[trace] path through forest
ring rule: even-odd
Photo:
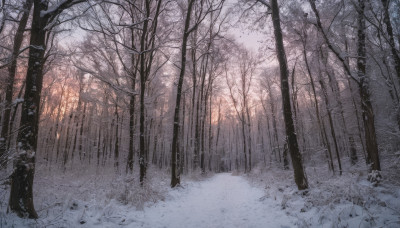
[[[256,228],[260,227],[294,227],[295,219],[286,215],[284,211],[280,209],[280,203],[272,199],[265,197],[263,189],[250,186],[248,182],[242,177],[225,173],[223,174],[218,174],[208,180],[191,185],[186,189],[184,194],[180,193],[172,200],[161,202],[147,208],[140,212],[137,211],[126,217],[132,219],[132,226],[157,228],[160,227],[194,227],[199,228],[203,227],[207,228],[238,227],[242,228],[247,227],[252,227]]]

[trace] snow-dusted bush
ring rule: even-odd
[[[160,186],[159,182],[152,181],[148,182],[145,182],[143,186],[140,186],[137,179],[131,177],[127,177],[120,180],[112,183],[110,191],[107,195],[108,198],[117,200],[121,203],[125,205],[132,205],[139,209],[143,209],[144,205],[149,202],[151,203],[155,203],[160,200],[164,200],[165,198],[164,194],[166,193],[160,189],[164,186]]]
[[[255,185],[264,187],[265,191],[265,198],[270,198],[275,200],[285,212],[298,219],[297,227],[330,227],[334,228],[338,227],[398,227],[400,223],[398,219],[400,215],[400,193],[397,186],[389,180],[381,177],[390,173],[382,174],[376,173],[372,176],[377,182],[372,182],[367,181],[367,172],[362,170],[358,172],[344,172],[342,176],[337,175],[333,176],[328,171],[320,167],[307,168],[310,185],[310,189],[306,191],[298,191],[295,185],[292,175],[292,171],[285,171],[275,168],[267,170],[263,173],[255,172],[248,175],[249,180]],[[381,183],[376,188],[375,183]]]

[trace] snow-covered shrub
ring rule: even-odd
[[[381,173],[380,175],[380,171],[376,170],[372,170],[368,175],[368,178],[367,179],[375,186],[376,186],[381,182],[382,178]]]
[[[123,183],[114,183],[110,194],[107,195],[111,198],[114,197],[121,203],[125,205],[132,205],[139,209],[143,209],[145,203],[149,202],[154,203],[165,198],[162,192],[156,184],[152,183],[145,183],[142,187],[138,184],[136,179],[131,178],[126,178]]]
[[[392,181],[387,181],[388,175],[391,179],[397,177],[393,174],[389,176],[387,172],[383,173],[385,180],[379,173],[375,173],[373,177],[380,183],[378,187],[374,187],[367,179],[367,171],[362,169],[356,172],[344,172],[343,175],[333,175],[323,168],[319,167],[313,167],[306,170],[311,188],[306,192],[297,190],[292,174],[293,171],[284,171],[280,169],[271,169],[262,174],[256,173],[252,173],[247,177],[254,185],[264,187],[265,191],[265,196],[261,199],[269,198],[275,200],[277,204],[289,215],[298,218],[297,227],[330,227],[334,228],[351,227],[362,227],[366,228],[379,227],[399,227],[400,221],[393,219],[397,216],[400,216],[400,203],[399,199],[400,193]]]

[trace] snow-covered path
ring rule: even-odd
[[[271,199],[265,197],[262,189],[250,186],[244,178],[239,176],[233,176],[230,174],[218,174],[208,180],[197,183],[182,191],[173,192],[174,199],[158,203],[141,211],[136,211],[127,216],[132,222],[128,226],[137,227],[162,228],[160,227],[175,228],[203,228],[241,227],[239,228],[252,227],[257,228],[266,227],[270,228],[277,227],[294,227],[294,218],[286,215],[284,211],[280,209],[279,203]]]

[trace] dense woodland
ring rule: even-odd
[[[171,187],[180,186],[182,176],[194,172],[202,173],[238,171],[249,174],[256,167],[293,170],[295,184],[300,191],[309,188],[306,170],[317,167],[330,171],[330,175],[340,176],[344,173],[366,170],[369,174],[368,179],[376,185],[385,177],[383,170],[399,170],[400,126],[400,2],[388,0],[300,0],[296,1],[274,0],[61,0],[1,0],[0,5],[0,176],[1,181],[10,184],[9,210],[22,217],[38,218],[33,203],[33,194],[35,169],[68,172],[79,169],[113,172],[118,175],[137,177],[136,186],[144,185],[148,176],[148,169],[159,169],[169,173]],[[256,34],[262,42],[255,44],[239,38],[243,32]]]

